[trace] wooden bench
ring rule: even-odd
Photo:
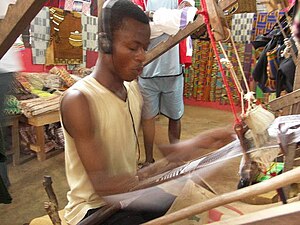
[[[55,123],[60,121],[60,115],[59,111],[54,111],[52,112],[43,114],[28,118],[23,115],[20,120],[34,127],[36,134],[36,144],[30,144],[30,149],[36,152],[37,154],[37,158],[39,161],[43,161],[46,159],[45,146],[45,144],[44,125]]]

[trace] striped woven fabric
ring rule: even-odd
[[[271,30],[274,26],[275,25],[277,20],[276,17],[279,19],[284,15],[284,12],[273,12],[269,14],[265,12],[261,12],[256,14],[253,19],[252,31],[251,32],[251,40],[255,40],[255,39],[258,35],[262,35],[267,33],[271,31]]]
[[[203,101],[219,102],[221,104],[229,104],[228,98],[221,73],[213,52],[210,42],[201,40],[194,40],[193,65],[186,71],[185,78],[184,96],[188,98],[192,98],[196,100]],[[251,79],[251,72],[253,59],[253,50],[251,44],[236,43],[236,47],[243,67],[244,72],[248,81]],[[242,81],[242,76],[238,64],[237,59],[232,46],[229,42],[222,45],[227,53],[227,54],[233,65],[235,71],[240,82]],[[234,101],[236,105],[240,105],[240,97],[232,78],[229,70],[225,68],[225,72]],[[218,51],[221,58],[224,57],[218,45]]]

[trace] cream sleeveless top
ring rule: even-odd
[[[105,153],[105,159],[108,164],[108,172],[111,175],[120,175],[124,173],[136,175],[136,154],[137,138],[133,131],[133,125],[137,134],[138,132],[140,123],[142,103],[142,98],[136,81],[128,82],[124,82],[127,92],[127,100],[123,101],[113,93],[94,79],[92,76],[87,76],[71,87],[71,89],[76,89],[83,93],[88,100],[93,121],[95,125],[95,139],[101,143],[102,149]],[[70,189],[67,195],[68,203],[65,209],[65,219],[71,225],[76,224],[81,221],[89,209],[97,208],[106,204],[97,193],[96,194],[77,152],[74,140],[63,127],[65,142],[65,162],[67,179]]]

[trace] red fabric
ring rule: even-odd
[[[98,52],[92,51],[86,51],[86,66],[87,68],[91,68],[91,67],[95,66],[96,62],[98,58]]]
[[[32,64],[32,52],[31,48],[25,48],[25,50],[20,51],[21,57],[24,65],[24,69],[23,72],[47,72],[54,66],[48,66],[37,64]],[[60,68],[62,67],[66,69],[66,66],[57,66]]]
[[[186,39],[185,39],[181,41],[180,40],[179,47],[180,59],[180,63],[185,65],[186,68],[190,66],[192,63],[192,58],[191,56],[187,56],[186,54],[187,50],[186,43]]]
[[[144,11],[146,10],[146,7],[144,3],[144,0],[132,0],[132,2],[140,6],[141,6]],[[145,0],[146,5],[147,4],[147,0]]]
[[[58,9],[59,5],[59,0],[48,0],[44,5],[44,6],[53,7],[57,7]]]

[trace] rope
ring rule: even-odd
[[[225,58],[226,59],[221,59],[221,61],[230,71],[232,77],[234,81],[236,87],[240,95],[241,105],[242,111],[242,115],[246,114],[245,113],[243,97],[244,99],[244,92],[239,81],[235,72],[233,68],[233,66],[229,59],[225,50],[221,42],[219,40],[219,45],[222,51]]]
[[[220,56],[219,56],[214,35],[210,27],[209,23],[209,19],[207,7],[205,0],[201,0],[202,11],[198,11],[198,13],[202,15],[207,28],[207,31],[209,35],[211,41],[212,47],[214,51],[223,80],[227,93],[230,104],[231,109],[234,115],[235,121],[235,123],[241,123],[241,122],[237,114],[233,99],[229,86],[221,61]]]

